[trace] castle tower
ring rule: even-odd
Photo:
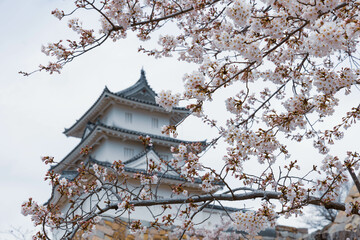
[[[141,70],[140,79],[133,85],[119,92],[112,92],[106,87],[92,106],[70,127],[64,130],[64,135],[79,138],[80,142],[57,164],[49,169],[70,181],[74,181],[79,174],[77,170],[82,163],[89,166],[97,165],[111,168],[114,161],[121,160],[124,165],[124,171],[128,178],[127,182],[135,194],[139,194],[141,187],[140,180],[135,177],[138,173],[146,175],[149,158],[156,163],[169,161],[173,157],[169,147],[181,144],[197,144],[205,147],[206,141],[195,142],[176,139],[163,134],[161,130],[163,125],[176,125],[191,113],[188,109],[181,107],[174,107],[170,113],[158,105],[155,100],[157,94],[148,84],[144,70]],[[164,212],[163,207],[159,206],[138,207],[126,218],[115,211],[109,213],[101,222],[96,225],[95,234],[89,239],[93,240],[104,239],[135,239],[125,227],[129,220],[139,220],[146,225],[153,221],[154,214]],[[202,182],[201,178],[195,178],[193,182],[185,180],[173,167],[165,167],[162,163],[162,169],[157,173],[162,179],[156,187],[156,199],[176,198],[172,192],[172,187],[181,184],[190,197],[209,193],[204,191],[201,186]],[[193,220],[198,223],[199,227],[209,230],[214,230],[218,224],[222,222],[224,217],[233,212],[242,211],[240,209],[211,204],[206,204]],[[62,212],[67,212],[69,208],[69,198],[58,193],[55,187],[47,204],[53,204],[60,208]],[[150,235],[156,239],[170,239],[167,231],[157,231],[153,229],[145,232],[139,239],[149,239]],[[148,136],[152,139],[153,147],[144,147],[143,142],[139,140],[139,136]],[[260,236],[265,236],[269,239],[275,239],[275,230],[271,229],[260,233]],[[53,235],[55,239],[60,239],[65,229],[53,229]],[[212,182],[216,186],[209,192],[214,193],[225,185],[220,182]],[[92,199],[88,198],[84,208],[91,208],[92,201],[99,202],[99,198]],[[82,148],[92,147],[89,154],[85,155],[81,153]],[[177,212],[182,206],[174,205],[171,211]],[[181,220],[175,220],[174,225],[181,225]],[[75,239],[83,239],[79,234]],[[150,207],[152,213],[148,213]]]
[[[180,107],[174,108],[170,113],[158,105],[155,100],[156,94],[147,81],[144,70],[141,70],[141,75],[139,80],[133,85],[119,92],[112,92],[106,87],[93,105],[81,117],[78,121],[64,131],[66,136],[81,138],[80,143],[58,164],[51,169],[69,179],[73,178],[77,174],[76,170],[80,163],[89,161],[96,162],[100,164],[110,164],[116,160],[121,160],[125,165],[126,170],[130,172],[140,172],[145,171],[145,155],[157,161],[161,159],[168,161],[172,155],[170,151],[170,146],[176,146],[181,143],[187,144],[192,142],[175,139],[167,136],[161,133],[162,126],[167,125],[175,125],[191,113],[188,109]],[[144,147],[139,139],[139,136],[150,136],[153,142],[153,148],[144,150]],[[93,149],[90,155],[85,157],[79,152],[86,146],[91,146]],[[172,179],[181,177],[173,171],[170,178]],[[206,144],[203,140],[202,144]]]
[[[119,92],[112,92],[106,87],[92,106],[70,127],[64,130],[64,135],[73,137],[80,138],[79,144],[57,164],[49,169],[70,181],[74,180],[79,175],[77,170],[81,163],[106,167],[111,167],[114,161],[121,160],[124,165],[124,171],[130,179],[129,183],[133,189],[140,189],[140,180],[131,177],[139,173],[146,174],[149,158],[156,163],[169,160],[173,157],[169,147],[181,144],[190,144],[195,143],[205,146],[206,141],[194,142],[181,140],[162,134],[161,129],[163,125],[175,125],[190,114],[188,109],[181,107],[174,107],[170,113],[158,105],[155,100],[156,94],[147,81],[144,70],[141,70],[140,79],[133,85]],[[190,195],[200,195],[205,193],[201,187],[201,179],[197,178],[194,182],[186,181],[180,174],[172,168],[162,164],[161,175],[161,181],[156,190],[157,198],[174,198],[171,186],[182,185]],[[219,216],[225,214],[224,209],[214,205],[209,205],[205,210],[196,216],[202,221],[215,213],[217,221],[209,221],[211,225],[219,222]],[[105,220],[100,228],[109,228],[109,226],[116,226],[107,236],[116,239],[122,239],[126,237],[115,235],[126,230],[114,230],[121,225],[114,223],[115,216],[111,219]],[[62,209],[66,209],[68,198],[62,197],[54,188],[49,203],[55,204]],[[146,210],[141,208],[131,213],[131,219],[149,222],[154,219]],[[154,146],[144,147],[143,143],[139,140],[139,136],[149,136]],[[88,146],[92,148],[91,152],[87,155],[82,154],[80,150]],[[153,206],[152,211],[163,211],[160,206]],[[223,184],[217,183],[215,188],[211,192],[216,192]],[[54,234],[55,238],[61,231],[55,230]],[[225,208],[231,212],[236,210],[231,208]],[[100,232],[101,237],[105,237],[104,232]]]

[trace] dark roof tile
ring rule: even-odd
[[[117,127],[109,126],[103,123],[99,122],[98,121],[97,125],[105,128],[121,132],[131,134],[138,136],[148,136],[153,139],[155,139],[167,141],[177,143],[183,143],[188,144],[201,142],[203,145],[206,145],[206,141],[189,141],[181,140],[169,137],[158,135],[146,133],[128,129]]]

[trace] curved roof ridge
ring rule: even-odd
[[[149,151],[150,150],[146,149],[142,151],[131,158],[123,162],[124,165],[128,164],[137,160],[147,154]]]
[[[160,108],[163,108],[160,105],[155,102],[153,102],[146,100],[140,99],[130,96],[126,96],[122,94],[119,94],[119,92],[117,93],[111,93],[114,94],[116,96],[121,97],[121,98],[137,102],[151,105],[156,106]],[[173,107],[173,111],[174,110],[186,111],[188,113],[186,114],[191,114],[189,109],[188,109],[185,107]]]
[[[80,118],[81,119],[76,120],[76,121],[71,127],[67,128],[64,129],[63,133],[65,134],[75,127],[78,123],[79,122],[88,114],[90,113],[95,105],[99,103],[103,96],[104,95],[107,93],[111,93],[109,89],[105,86],[102,92],[95,102],[93,104]]]
[[[183,143],[187,144],[196,143],[201,143],[205,145],[206,144],[206,140],[200,141],[194,141],[182,140],[165,136],[158,135],[149,133],[142,132],[134,130],[124,128],[120,127],[112,126],[107,125],[99,121],[96,124],[96,126],[100,126],[109,129],[135,135],[139,136],[143,136],[148,135],[150,138],[162,140],[169,141],[177,143]]]
[[[157,94],[150,86],[147,81],[144,69],[141,69],[141,72],[139,80],[133,85],[125,89],[115,93],[117,95],[126,97],[130,97],[136,99],[142,100],[146,100],[151,102],[156,103],[155,98]]]
[[[162,107],[158,105],[155,101],[155,99],[153,102],[148,100],[136,98],[131,96],[126,96],[122,94],[115,93],[111,92],[105,85],[105,87],[103,91],[98,98],[93,104],[74,124],[68,128],[65,128],[63,132],[65,134],[68,136],[67,134],[76,127],[78,123],[82,121],[88,114],[90,114],[94,107],[101,102],[103,98],[110,97],[115,97],[124,99],[127,101],[131,101],[137,103],[144,104],[160,108],[161,109]],[[188,109],[184,107],[174,107],[172,112],[180,112],[180,114],[184,114],[188,115],[191,114],[189,109]],[[81,134],[80,136],[77,137],[81,137]]]
[[[125,161],[125,162],[122,163],[125,165],[135,161],[152,151],[159,159],[161,159],[160,155],[155,149],[152,145],[151,147],[147,148],[136,155],[130,159]],[[177,172],[171,165],[167,164],[168,167],[173,171],[177,173]]]

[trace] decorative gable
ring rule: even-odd
[[[128,88],[118,92],[116,94],[120,96],[136,100],[140,100],[145,101],[151,103],[156,103],[155,98],[157,95],[154,90],[150,87],[148,83],[145,74],[145,72],[142,68],[140,78],[135,84]]]
[[[159,154],[152,149],[143,152],[131,159],[123,163],[128,168],[136,169],[145,171],[147,168],[148,161],[152,160],[153,162],[154,160],[155,164],[161,166],[161,170],[160,171],[161,173],[165,173],[176,176],[181,177],[178,173],[173,170],[168,171],[170,170],[163,164],[161,164],[161,162]]]

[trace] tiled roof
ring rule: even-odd
[[[162,178],[174,180],[180,181],[187,182],[186,179],[182,178],[179,174],[179,176],[169,175],[171,174],[165,174],[158,172],[157,171],[157,175],[162,177]],[[89,161],[93,163],[95,163],[101,166],[107,167],[111,167],[113,165],[109,162],[101,161],[95,159],[91,157],[89,157]],[[146,173],[146,171],[142,169],[139,169],[127,167],[125,165],[124,170],[124,171],[132,173]],[[195,178],[195,183],[200,184],[202,183],[201,179],[197,178]]]
[[[242,209],[230,207],[223,206],[211,204],[211,205],[206,206],[206,208],[210,209],[221,210],[231,212],[237,212],[241,211],[245,212],[247,210],[243,209]]]
[[[160,172],[157,172],[157,174],[164,178],[176,180],[181,181],[188,182],[188,181],[179,175],[177,176],[172,175],[168,174],[164,174]],[[105,167],[110,167],[113,165],[109,162],[101,161],[95,159],[90,156],[89,159],[89,161]],[[125,166],[124,169],[125,171],[135,173],[146,173],[146,171],[142,169],[139,169],[127,167]],[[201,179],[197,178],[195,178],[195,183],[200,184],[202,183]],[[215,182],[214,184],[217,185],[222,186],[225,184],[221,182]],[[125,162],[124,161],[124,165],[129,161],[129,160]],[[138,157],[139,158],[142,156]]]
[[[146,155],[148,152],[153,151],[160,160],[160,154],[153,148],[155,147],[150,147],[148,148],[134,156],[128,160],[122,163],[125,165],[133,162]],[[170,166],[168,166],[172,169],[174,169]]]
[[[101,100],[103,95],[107,93],[110,93],[109,89],[105,86],[105,87],[102,93],[101,94],[95,102],[81,117],[81,118],[76,121],[71,127],[67,128],[66,127],[63,133],[66,134],[75,127],[78,123],[82,121],[82,119],[92,111],[93,107],[97,105]]]
[[[153,148],[155,147],[150,147],[139,153],[130,159],[124,162],[123,164],[125,165],[133,162],[146,155],[148,152],[153,151],[159,159],[161,158],[159,153]],[[168,168],[172,170],[170,171],[176,172],[176,171],[172,166],[168,165]]]
[[[98,121],[92,128],[91,132],[84,137],[73,150],[66,155],[58,164],[51,166],[50,170],[53,170],[63,163],[65,159],[69,157],[75,150],[76,149],[80,147],[83,143],[84,142],[100,127],[110,130],[133,135],[137,137],[147,135],[151,138],[155,140],[157,139],[162,141],[173,142],[178,144],[183,143],[187,144],[191,143],[195,143],[199,141],[188,141],[176,139],[168,137],[151,134],[147,134],[145,133],[127,129],[123,128],[115,127],[108,126]],[[206,141],[200,141],[201,144],[205,146],[206,145]]]
[[[154,102],[138,98],[127,96],[122,95],[117,93],[111,93],[119,97],[129,100],[150,105],[160,107],[156,102]],[[190,115],[190,110],[184,107],[173,107],[173,110],[177,110],[184,111],[188,112]]]
[[[91,107],[82,115],[80,119],[75,122],[71,127],[65,128],[64,133],[67,134],[73,130],[78,124],[80,122],[89,115],[91,115],[91,112],[95,106],[102,103],[105,98],[110,97],[124,99],[128,101],[139,103],[162,109],[156,102],[155,98],[157,94],[149,85],[146,79],[144,70],[142,70],[140,78],[135,84],[121,91],[114,93],[110,91],[106,86],[102,93]],[[190,110],[184,107],[174,107],[172,111],[176,112],[182,116],[181,119],[190,114]],[[180,120],[176,120],[176,124],[177,122]]]
[[[99,122],[95,125],[98,126],[100,126],[105,128],[117,131],[124,133],[132,134],[138,136],[142,136],[146,135],[153,139],[155,139],[172,142],[177,143],[183,143],[188,144],[201,142],[203,145],[206,145],[206,141],[189,141],[181,140],[174,138],[158,135],[146,133],[128,129],[117,127],[109,126],[103,123]]]
[[[147,148],[146,150],[144,150],[139,153],[128,160],[127,160],[124,162],[122,163],[125,165],[133,162],[146,155],[149,151]]]
[[[149,85],[145,75],[145,72],[142,68],[140,79],[133,85],[121,91],[114,93],[116,95],[126,99],[134,101],[151,105],[155,106],[159,106],[156,102],[155,98],[157,94]],[[172,109],[176,110],[180,110],[185,111],[190,113],[190,112],[187,108],[181,107],[175,107]]]

